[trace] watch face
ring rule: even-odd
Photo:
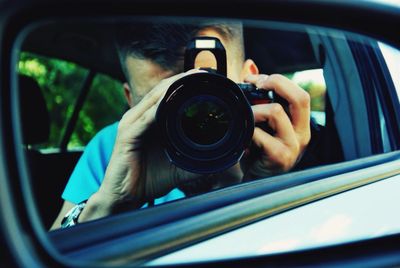
[[[75,206],[66,214],[61,223],[61,227],[64,228],[76,225],[78,220],[79,216],[86,204],[86,202],[83,202]]]

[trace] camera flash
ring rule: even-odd
[[[214,49],[216,47],[216,43],[215,40],[196,40],[196,44],[195,45],[197,49]]]

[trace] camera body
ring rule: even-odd
[[[205,69],[209,72],[190,74],[174,82],[168,89],[157,110],[156,121],[165,147],[165,151],[170,161],[178,167],[194,173],[205,174],[217,173],[225,170],[239,162],[246,148],[250,145],[254,130],[254,117],[252,112],[251,105],[262,103],[274,102],[276,98],[273,91],[260,90],[251,84],[237,84],[226,77],[227,63],[225,50],[222,44],[216,37],[199,37],[192,40],[188,45],[185,52],[185,71],[193,69],[197,55],[202,51],[209,51],[216,57],[217,69]]]

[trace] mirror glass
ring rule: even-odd
[[[384,100],[377,95],[379,84],[366,88],[364,84],[372,79],[368,72],[387,67],[378,65],[366,70],[365,53],[381,56],[379,41],[352,33],[312,26],[271,22],[182,18],[141,18],[48,21],[37,24],[25,33],[20,49],[17,67],[24,148],[38,211],[47,230],[72,225],[76,219],[72,216],[62,222],[64,216],[77,204],[86,204],[79,217],[79,221],[87,221],[131,210],[145,209],[227,187],[318,166],[348,161],[394,150]]]

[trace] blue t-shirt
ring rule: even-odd
[[[88,199],[93,194],[98,190],[103,180],[107,166],[111,156],[117,134],[118,122],[106,127],[96,134],[94,138],[89,142],[70,177],[62,195],[63,199],[75,204],[77,204]],[[153,201],[155,205],[185,197],[184,193],[177,189],[175,189],[166,195]]]

